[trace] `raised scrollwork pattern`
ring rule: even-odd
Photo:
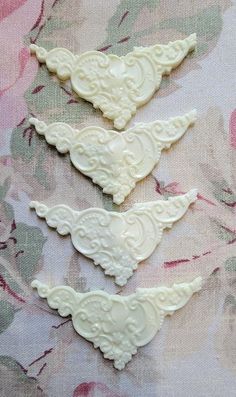
[[[49,208],[45,205],[36,201],[30,202],[30,207],[35,209],[38,216],[46,219],[47,224],[52,227],[57,229],[58,233],[63,235],[67,234],[71,234],[72,242],[76,249],[86,256],[92,259],[96,265],[100,265],[104,270],[106,275],[115,276],[115,281],[118,285],[122,286],[126,284],[129,277],[131,277],[139,262],[150,256],[162,238],[163,230],[170,227],[185,214],[190,204],[196,200],[198,192],[194,189],[181,196],[171,197],[167,200],[159,200],[141,204],[137,204],[131,209],[123,213],[111,212],[97,208],[91,208],[81,211],[75,211],[65,205],[59,205]]]
[[[196,111],[194,110],[182,116],[173,117],[166,121],[160,120],[148,123],[138,123],[133,127],[124,132],[120,133],[110,130],[106,130],[100,127],[87,127],[81,130],[74,129],[67,124],[61,122],[53,123],[47,126],[44,122],[40,121],[35,118],[30,118],[30,123],[34,125],[36,130],[39,134],[44,135],[47,142],[52,145],[56,146],[57,150],[62,153],[70,152],[70,158],[75,167],[102,187],[104,193],[111,194],[115,203],[120,205],[135,186],[135,184],[149,174],[159,161],[162,150],[168,148],[182,136],[188,128],[196,119]]]
[[[155,288],[145,289],[140,288],[133,294],[128,296],[110,295],[103,291],[95,291],[84,293],[77,293],[71,288],[67,286],[59,286],[51,288],[37,280],[32,281],[32,287],[37,289],[40,297],[46,298],[50,307],[58,310],[59,314],[63,317],[71,315],[73,324],[76,332],[89,341],[92,342],[95,348],[99,348],[107,359],[114,360],[114,367],[119,370],[123,369],[128,362],[132,359],[132,355],[137,354],[137,348],[145,345],[150,342],[161,327],[164,319],[166,315],[171,315],[178,309],[182,308],[189,300],[193,294],[201,289],[202,281],[201,277],[197,277],[192,282],[186,283],[175,284],[171,287],[160,286]]]
[[[196,45],[196,34],[193,34],[183,40],[179,40],[170,42],[166,45],[156,45],[148,47],[137,47],[131,52],[124,56],[119,57],[111,54],[107,55],[101,52],[95,51],[86,52],[80,55],[73,55],[69,50],[62,48],[58,48],[48,51],[34,44],[30,45],[31,52],[36,54],[39,62],[46,63],[48,69],[52,72],[56,73],[61,80],[71,79],[72,88],[81,97],[92,103],[95,108],[100,108],[104,116],[114,121],[115,128],[119,129],[123,129],[127,123],[136,112],[137,108],[148,102],[159,87],[163,74],[169,74],[173,68],[177,67],[188,53],[194,49]]]

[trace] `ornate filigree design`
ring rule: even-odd
[[[32,281],[32,287],[37,288],[39,296],[47,299],[48,305],[53,309],[57,309],[60,315],[64,317],[71,315],[73,324],[76,332],[89,341],[92,342],[95,348],[100,348],[105,358],[114,360],[114,367],[119,370],[123,369],[128,362],[132,359],[132,355],[137,353],[137,348],[145,345],[150,342],[161,327],[165,316],[171,315],[177,310],[183,307],[189,300],[193,294],[201,289],[202,279],[198,277],[189,283],[174,284],[172,287],[142,288],[138,289],[134,294],[128,296],[110,295],[103,291],[94,291],[86,293],[76,293],[71,287],[65,286],[60,286],[51,288],[37,280]]]
[[[59,205],[49,208],[45,205],[36,201],[30,202],[30,207],[35,209],[38,216],[44,218],[49,226],[57,229],[58,233],[62,235],[71,234],[72,242],[76,249],[94,261],[95,265],[100,265],[105,271],[105,275],[115,276],[115,281],[118,285],[122,286],[126,284],[129,277],[131,277],[139,262],[150,256],[160,241],[165,228],[171,228],[173,223],[180,219],[186,212],[190,204],[196,200],[198,190],[194,189],[181,196],[171,197],[167,200],[160,200],[153,202],[135,204],[133,208],[123,213],[109,212],[103,209],[95,208],[91,208],[81,211],[75,211],[65,205]]]
[[[31,52],[36,54],[39,61],[46,64],[49,71],[56,73],[61,80],[71,79],[72,88],[81,97],[92,103],[95,108],[100,108],[104,116],[114,121],[115,128],[119,129],[123,129],[127,123],[136,112],[137,108],[148,102],[159,87],[163,74],[169,74],[173,68],[177,67],[188,53],[194,49],[196,45],[196,34],[193,34],[183,40],[179,40],[163,45],[158,44],[150,47],[135,47],[133,51],[124,56],[119,57],[115,55],[107,55],[101,52],[95,51],[86,52],[80,55],[74,55],[69,50],[62,48],[58,48],[48,51],[34,44],[29,45]]]
[[[85,128],[79,131],[62,122],[53,123],[48,126],[43,122],[33,118],[28,121],[35,126],[37,133],[45,136],[48,143],[56,146],[57,150],[62,153],[70,152],[71,160],[75,167],[83,173],[91,178],[94,182],[102,187],[104,193],[113,195],[113,201],[118,205],[122,203],[127,195],[132,191],[136,183],[148,175],[159,161],[162,149],[167,149],[185,133],[190,124],[194,122],[196,118],[196,111],[194,110],[184,115],[171,118],[167,121],[156,121],[148,123],[138,123],[133,127],[122,133],[93,126]]]

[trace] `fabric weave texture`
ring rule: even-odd
[[[236,106],[235,85],[236,55],[235,36],[236,2],[228,0],[183,1],[171,0],[7,0],[0,3],[0,41],[1,45],[0,82],[0,396],[25,397],[174,397],[235,396],[236,384],[236,247],[236,172]],[[72,166],[68,155],[61,155],[40,136],[29,123],[29,117],[35,117],[46,122],[64,121],[77,128],[95,124],[111,130],[112,123],[102,117],[101,113],[73,93],[69,82],[61,83],[29,53],[29,44],[33,43],[46,48],[65,47],[76,53],[97,49],[105,53],[126,54],[135,46],[146,46],[180,39],[197,32],[198,46],[169,77],[164,78],[160,89],[146,105],[139,109],[127,127],[133,126],[135,122],[148,122],[180,115],[197,108],[198,119],[181,140],[164,153],[153,173],[140,182],[121,206],[114,205],[110,196],[102,194],[101,190]],[[151,287],[192,280],[196,276],[203,276],[203,288],[184,308],[165,321],[162,329],[149,344],[140,349],[123,371],[117,372],[110,361],[103,358],[102,353],[74,332],[70,319],[63,319],[32,291],[30,284],[35,277],[50,285],[66,284],[81,292],[102,288],[109,293],[132,294],[137,287]],[[41,201],[50,206],[63,203],[75,209],[98,207],[116,211],[125,211],[136,203],[154,200],[184,193],[192,188],[198,188],[198,200],[164,238],[153,255],[143,262],[124,288],[120,289],[91,261],[75,251],[68,236],[63,238],[51,229],[30,210],[28,205],[31,200]]]

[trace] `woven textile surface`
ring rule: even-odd
[[[236,112],[236,1],[230,0],[37,0],[5,0],[0,2],[0,41],[1,45],[0,82],[0,396],[23,397],[171,397],[236,396]],[[135,122],[147,122],[184,114],[194,108],[198,110],[198,120],[178,143],[163,153],[159,164],[147,178],[140,182],[121,206],[114,205],[110,196],[104,195],[101,190],[72,166],[68,155],[61,155],[40,136],[29,123],[29,117],[36,117],[46,122],[63,121],[80,128],[90,125],[98,125],[111,130],[112,123],[102,117],[101,113],[73,93],[69,82],[62,83],[29,53],[29,43],[35,43],[46,48],[65,47],[78,54],[96,49],[108,54],[124,55],[135,46],[150,45],[181,39],[196,31],[198,39],[197,50],[187,56],[181,65],[162,81],[161,88],[147,104],[138,110],[128,127],[133,126]],[[133,293],[137,287],[151,287],[191,280],[199,275],[203,277],[203,287],[185,307],[166,320],[161,330],[148,345],[142,347],[123,371],[116,371],[109,360],[105,360],[100,351],[74,332],[70,318],[63,319],[32,291],[30,283],[35,278],[52,285],[66,284],[81,292],[102,289],[110,293],[125,295]],[[61,237],[33,212],[29,210],[29,201],[39,200],[50,206],[63,203],[75,209],[98,207],[123,212],[138,202],[144,202],[181,194],[193,188],[198,188],[198,199],[183,218],[166,234],[152,256],[140,264],[138,269],[123,289],[116,287],[112,279],[105,276],[102,270],[74,249],[69,236]]]

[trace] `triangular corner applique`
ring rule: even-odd
[[[57,309],[60,315],[63,317],[71,315],[74,328],[78,334],[93,343],[94,347],[100,349],[106,359],[114,360],[114,367],[121,371],[137,352],[138,347],[143,346],[150,342],[161,327],[165,316],[171,315],[177,310],[183,307],[187,303],[194,293],[201,289],[202,279],[198,277],[189,283],[174,284],[172,287],[142,288],[138,289],[134,294],[128,296],[110,295],[103,291],[95,291],[84,293],[77,293],[71,288],[67,286],[59,286],[51,288],[37,280],[32,281],[32,287],[37,289],[39,296],[47,299],[48,305],[53,309]]]
[[[196,45],[196,34],[192,34],[183,40],[177,40],[166,45],[159,44],[148,47],[135,47],[132,52],[120,57],[112,54],[107,55],[98,51],[92,51],[86,52],[80,55],[75,55],[65,48],[55,48],[49,51],[34,44],[29,45],[31,52],[36,54],[37,59],[41,62],[46,64],[49,71],[56,73],[61,80],[65,80],[70,79],[72,87],[79,96],[92,103],[95,108],[99,108],[103,113],[104,116],[114,121],[114,125],[116,129],[123,129],[136,112],[137,108],[148,102],[160,85],[163,75],[170,73],[172,69],[178,66],[190,51],[194,49]]]
[[[137,203],[128,211],[121,213],[106,210],[99,208],[90,208],[80,211],[76,211],[65,205],[57,205],[50,208],[40,202],[34,201],[30,202],[30,207],[35,209],[38,216],[44,218],[49,226],[57,229],[58,233],[62,235],[70,234],[72,242],[76,249],[86,256],[93,260],[95,265],[100,265],[104,270],[105,274],[115,277],[115,282],[122,287],[132,275],[134,270],[137,269],[138,263],[150,256],[160,242],[165,229],[170,227],[186,213],[190,204],[194,202],[197,198],[197,189],[192,189],[186,194],[179,196],[170,197],[166,200],[158,200],[153,202]]]

